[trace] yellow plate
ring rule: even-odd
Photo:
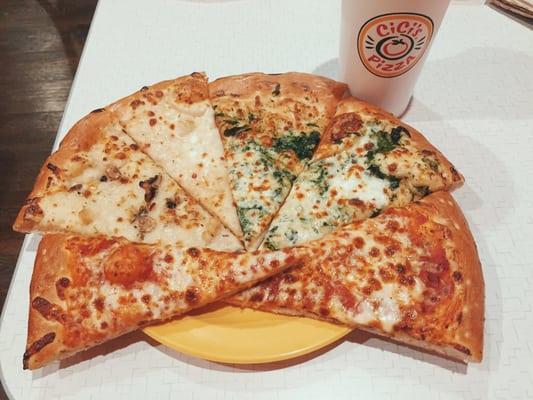
[[[194,356],[213,361],[229,363],[250,364],[263,363],[284,360],[303,355],[321,348],[341,338],[350,332],[349,328],[339,326],[306,318],[291,317],[223,305],[215,305],[189,314],[179,319],[163,324],[144,328],[145,333],[159,342],[175,350]]]

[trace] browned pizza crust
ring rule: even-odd
[[[211,96],[216,98],[227,95],[237,98],[242,97],[246,97],[257,92],[269,94],[276,90],[276,86],[284,86],[284,96],[290,97],[298,99],[310,94],[320,98],[326,103],[326,113],[329,115],[333,114],[337,105],[338,101],[342,97],[346,90],[346,85],[330,79],[310,74],[295,72],[291,72],[280,74],[268,74],[256,72],[219,78],[209,84],[209,91]]]
[[[431,154],[437,158],[439,162],[444,168],[446,174],[445,178],[453,183],[452,189],[462,186],[464,182],[463,176],[459,173],[445,156],[437,149],[418,131],[400,120],[391,114],[373,105],[361,100],[351,97],[347,97],[338,104],[336,114],[327,130],[322,136],[316,152],[313,159],[319,159],[328,157],[336,153],[336,148],[335,143],[336,139],[335,134],[340,129],[352,126],[353,131],[359,129],[360,124],[358,115],[370,116],[380,120],[390,121],[391,124],[405,128],[409,133],[416,147]]]
[[[204,248],[190,248],[182,249],[167,245],[149,245],[129,242],[125,239],[102,236],[85,236],[56,234],[44,236],[39,246],[30,288],[30,301],[27,346],[23,361],[24,368],[36,369],[53,360],[63,358],[146,325],[173,317],[215,301],[246,288],[287,268],[304,264],[306,252],[298,248],[274,253],[262,252],[249,253],[219,252]]]
[[[16,231],[26,233],[36,230],[38,223],[38,216],[43,212],[38,205],[36,199],[45,193],[50,180],[60,171],[59,165],[62,165],[78,153],[89,149],[102,138],[104,128],[109,125],[113,118],[111,114],[104,109],[97,109],[92,112],[74,125],[62,141],[58,150],[49,156],[41,168],[33,188],[20,210],[12,228]]]
[[[483,275],[476,244],[466,219],[459,206],[451,195],[445,192],[439,192],[422,199],[419,203],[429,205],[438,209],[439,215],[446,215],[445,225],[451,230],[454,244],[456,249],[455,256],[456,263],[461,266],[465,290],[465,294],[460,327],[456,332],[455,340],[457,344],[464,346],[464,349],[454,348],[459,352],[468,356],[467,360],[478,362],[482,361],[483,351],[483,345],[485,289]]]

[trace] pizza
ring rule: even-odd
[[[25,370],[38,368],[56,359],[60,359],[151,323],[168,319],[217,300],[222,297],[247,287],[286,268],[303,265],[306,256],[298,248],[287,251],[246,253],[222,252],[194,247],[180,248],[173,245],[153,244],[135,244],[124,239],[104,236],[83,236],[67,234],[52,234],[44,237],[39,246],[30,288],[30,302],[27,346],[23,358]]]
[[[236,250],[242,248],[240,241],[216,218],[210,215],[197,201],[192,198],[151,159],[139,147],[123,130],[118,120],[111,111],[101,109],[92,113],[74,126],[63,141],[58,150],[45,161],[32,191],[19,213],[13,228],[20,232],[36,232],[47,233],[68,232],[88,235],[99,234],[123,237],[132,241],[151,243],[161,241],[181,246],[207,246],[215,249]]]
[[[217,79],[208,86],[215,111],[216,120],[223,142],[233,195],[244,236],[245,247],[250,250],[257,248],[261,242],[272,218],[278,210],[290,190],[293,181],[313,154],[338,102],[346,90],[345,85],[328,79],[307,74],[293,73],[274,75],[253,73]]]
[[[223,146],[215,123],[214,112],[208,96],[207,77],[200,73],[193,74],[147,87],[143,87],[140,91],[115,103],[109,107],[117,116],[122,127],[142,149],[150,157],[211,213],[215,216],[238,237],[242,237],[242,232],[230,188],[229,177],[225,166]]]
[[[22,232],[37,232],[45,235],[38,249],[30,290],[29,328],[24,367],[34,369],[143,326],[165,320],[218,300],[242,307],[318,319],[368,331],[465,361],[481,361],[483,344],[484,283],[475,243],[460,209],[448,192],[462,185],[464,180],[450,162],[416,130],[372,105],[345,95],[345,85],[326,78],[297,73],[271,75],[254,73],[222,78],[208,84],[205,74],[197,73],[146,87],[128,97],[94,111],[77,123],[42,167],[34,187],[17,216],[13,229]]]
[[[378,216],[346,226],[316,241],[303,245],[308,252],[308,260],[303,267],[292,268],[230,298],[229,302],[238,306],[291,315],[305,316],[362,329],[464,361],[481,362],[483,349],[484,283],[475,243],[460,209],[447,192],[439,192],[407,206],[389,208]]]
[[[331,124],[324,134],[313,158],[296,180],[285,202],[271,223],[262,246],[273,250],[314,240],[346,224],[375,216],[390,206],[403,206],[434,192],[442,190],[451,190],[463,184],[463,178],[446,158],[417,131],[392,116],[367,103],[348,97],[340,102]]]

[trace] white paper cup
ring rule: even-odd
[[[348,84],[351,94],[356,97],[377,105],[398,116],[404,113],[412,95],[414,87],[437,31],[448,6],[451,0],[342,0],[341,31],[339,60],[341,80]]]

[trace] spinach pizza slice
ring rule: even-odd
[[[348,223],[376,216],[385,209],[392,206],[402,206],[418,200],[431,193],[442,190],[449,191],[463,184],[463,179],[449,161],[416,130],[378,108],[353,98],[348,98],[341,101],[331,125],[324,134],[313,158],[296,180],[289,195],[270,226],[262,246],[271,249],[275,249],[298,244],[318,238]]]
[[[311,158],[335,110],[337,104],[345,92],[345,85],[326,78],[300,73],[289,73],[274,75],[252,73],[218,79],[209,85],[211,100],[215,109],[216,122],[222,138],[232,190],[243,232],[246,248],[253,250],[259,245],[270,222],[289,192],[293,180]]]

